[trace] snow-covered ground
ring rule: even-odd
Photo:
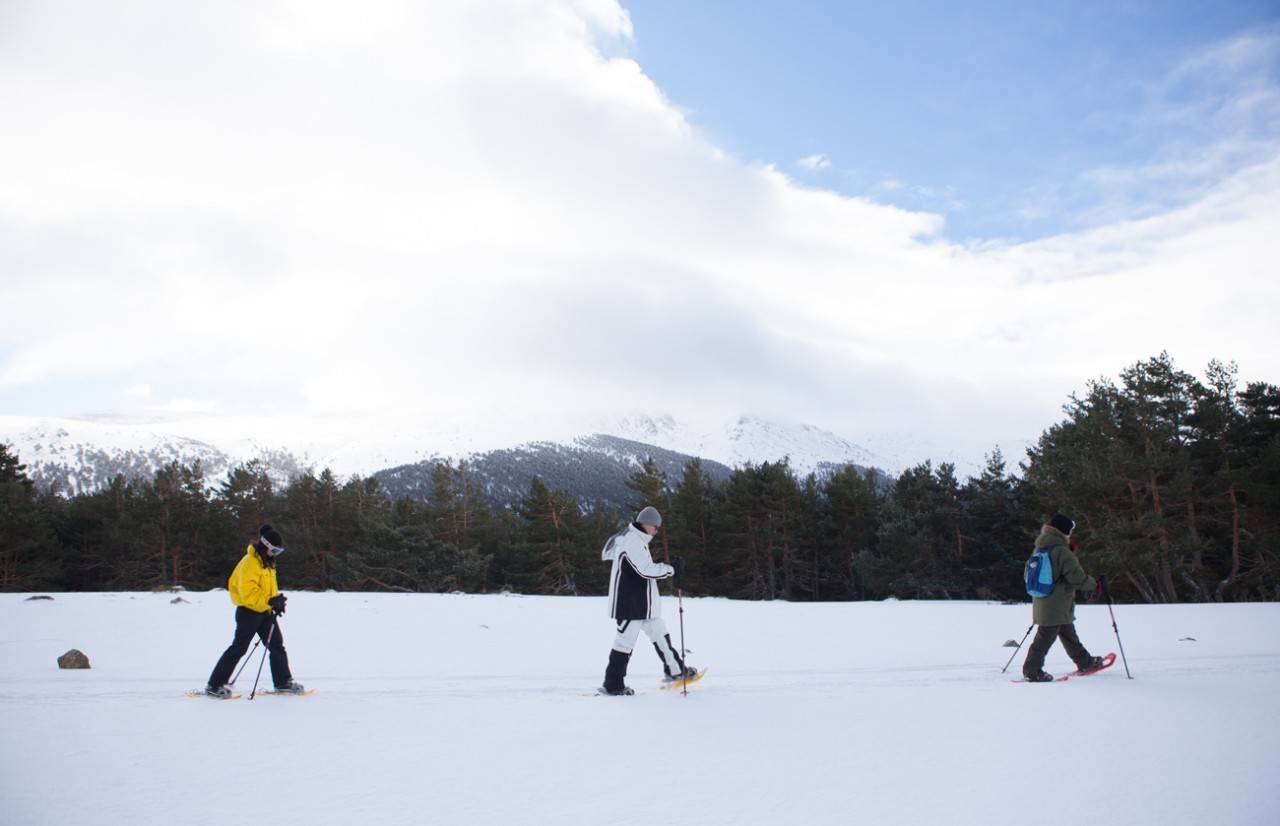
[[[201,685],[232,632],[232,609],[225,592],[185,594],[186,603],[171,604],[174,594],[54,594],[54,601],[24,601],[24,595],[0,595],[0,824],[645,824],[687,822],[702,824],[1275,824],[1280,810],[1280,638],[1280,604],[1116,607],[1133,681],[1120,663],[1096,676],[1043,685],[1015,684],[999,671],[1029,623],[1029,607],[971,603],[800,604],[686,600],[685,625],[691,662],[712,671],[687,697],[659,689],[658,658],[642,640],[630,667],[635,698],[592,697],[607,658],[612,633],[603,599],[496,596],[292,593],[283,627],[297,679],[319,690],[312,697],[226,702],[182,697],[183,690]],[[1097,654],[1117,650],[1105,605],[1079,609],[1081,639]],[[89,654],[92,670],[60,671],[54,659],[72,646]],[[1062,673],[1069,663],[1056,646],[1047,666]],[[256,658],[236,687],[251,687]],[[676,628],[675,600],[667,599],[666,618]]]

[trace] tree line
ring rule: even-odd
[[[666,478],[650,459],[630,479],[634,510],[651,503],[663,513],[664,529],[652,544],[655,559],[685,558],[685,593],[750,599],[849,600],[896,598],[1023,600],[1022,567],[1041,522],[1055,510],[1073,515],[1086,569],[1107,575],[1117,600],[1160,602],[1280,599],[1280,387],[1258,381],[1239,388],[1235,365],[1211,361],[1203,381],[1178,369],[1165,352],[1069,397],[1062,420],[1044,432],[1014,473],[997,448],[978,475],[961,481],[953,464],[919,463],[892,480],[849,466],[824,475],[798,475],[786,461],[744,465],[717,483],[692,459],[678,478]],[[388,497],[373,478],[304,473],[279,487],[258,463],[243,464],[211,484],[198,464],[171,463],[148,478],[115,477],[103,490],[67,497],[37,492],[18,456],[0,444],[0,590],[130,590],[179,586],[197,590],[221,586],[261,524],[273,523],[287,539],[281,580],[290,588],[419,592],[447,591],[598,595],[608,588],[599,548],[633,514],[587,506],[534,478],[522,501],[510,509],[487,506],[463,464],[437,464],[428,501]]]

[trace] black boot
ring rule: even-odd
[[[1099,669],[1104,665],[1104,659],[1099,656],[1091,656],[1082,666],[1077,663],[1079,672],[1082,674],[1090,673]]]
[[[628,665],[631,654],[622,652],[615,649],[611,649],[609,660],[602,689],[608,695],[632,695],[633,691],[625,685],[625,678]]]

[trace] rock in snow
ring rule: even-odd
[[[84,653],[77,649],[72,649],[56,659],[59,667],[63,669],[88,669],[91,667],[88,658]]]

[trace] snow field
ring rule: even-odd
[[[685,697],[658,689],[661,665],[643,636],[632,659],[627,682],[642,693],[629,699],[591,696],[602,677],[613,632],[603,598],[315,593],[292,592],[282,625],[296,678],[319,691],[309,698],[269,697],[231,702],[183,698],[183,690],[201,686],[232,633],[232,607],[224,591],[182,594],[189,603],[171,604],[174,594],[54,594],[54,601],[26,602],[23,595],[0,595],[0,824],[298,823],[641,824],[687,819],[703,824],[828,823],[1273,824],[1280,799],[1274,771],[1280,763],[1280,642],[1275,637],[1280,605],[1117,606],[1116,615],[1135,680],[1127,680],[1122,662],[1097,676],[1044,685],[1013,684],[1025,647],[1004,676],[999,671],[1030,622],[1029,605],[926,602],[810,604],[685,600],[688,661],[713,671]],[[1117,650],[1106,606],[1080,606],[1076,626],[1092,654]],[[60,671],[54,659],[72,646],[89,654],[91,671]],[[1046,666],[1055,674],[1073,668],[1057,645]],[[664,597],[664,615],[678,643],[676,602]],[[259,660],[256,653],[236,686],[248,693]]]

